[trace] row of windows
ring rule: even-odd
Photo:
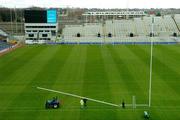
[[[35,33],[38,34],[39,36],[39,33],[43,33],[44,33],[44,34],[41,35],[44,35],[45,33],[44,32],[45,32],[48,33],[46,32],[51,32],[52,37],[53,36],[56,36],[56,31],[54,30],[50,31],[48,30],[42,31],[44,30],[38,30],[40,31],[35,30],[31,31],[32,30],[26,30],[26,32],[30,35],[34,35]],[[33,33],[32,34],[32,32],[33,32]],[[37,32],[38,32],[38,33],[37,33]]]
[[[26,26],[26,28],[56,28],[56,26]]]
[[[34,34],[28,34],[28,37],[34,37]],[[42,34],[42,37],[48,37],[48,35],[46,34]]]
[[[26,30],[26,32],[50,32],[50,30],[38,30],[40,31],[36,30]],[[51,32],[53,32],[53,33],[57,31],[52,30]]]
[[[40,40],[52,40],[49,38],[40,38]]]

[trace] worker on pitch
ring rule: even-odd
[[[85,108],[87,105],[87,99],[85,98],[81,99],[80,102],[81,108]]]
[[[125,108],[125,103],[123,99],[122,104],[122,108]]]

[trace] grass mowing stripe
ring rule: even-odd
[[[1,100],[0,105],[2,109],[6,109],[8,106],[13,100],[19,92],[19,91],[23,89],[24,86],[20,87],[18,86],[17,88],[16,84],[19,83],[24,82],[24,78],[25,79],[28,81],[26,78],[28,78],[25,75],[26,72],[28,67],[29,67],[30,61],[37,58],[32,58],[26,63],[26,65],[25,63],[23,67],[20,68],[22,69],[18,69],[19,66],[15,66],[18,68],[15,70],[14,69],[14,74],[11,75],[11,76],[7,74],[3,76],[7,76],[8,79],[6,81],[2,81],[0,88],[3,88],[3,91],[0,92],[1,96]],[[36,57],[42,52],[41,50],[37,53],[39,54],[35,54]],[[31,74],[31,71],[30,71],[26,73],[28,76],[30,72]],[[10,68],[12,67],[8,66],[6,67],[10,67]],[[6,100],[9,99],[9,101]],[[13,90],[15,91],[10,91]],[[18,62],[17,60],[16,62]],[[4,106],[5,105],[7,106]]]
[[[55,47],[57,49],[55,53],[51,58],[48,63],[44,66],[42,70],[36,77],[29,86],[33,86],[41,84],[42,85],[50,87],[54,85],[58,77],[59,73],[62,69],[64,64],[62,63],[65,63],[68,57],[70,52],[72,51],[72,47],[66,46],[51,46],[51,49]],[[32,93],[37,93],[32,96],[31,97],[34,103],[33,106],[38,106],[40,108],[44,108],[44,104],[45,100],[46,100],[53,97],[52,94],[36,91],[37,90],[33,89]],[[39,116],[42,114],[38,112],[37,113],[36,118],[32,118],[35,119],[39,119]],[[37,97],[39,98],[39,102],[36,101]],[[61,54],[61,53],[63,50],[65,54]],[[28,90],[28,87],[27,88]]]
[[[167,46],[165,45],[161,45],[161,48],[165,50],[166,50],[166,51],[170,57],[171,55],[172,58],[176,58],[178,56],[176,55],[180,56],[179,46],[180,46],[180,45],[175,45],[171,46],[172,45]],[[178,62],[179,60],[179,59],[178,57]],[[176,46],[177,46],[179,47],[175,47]],[[175,59],[175,60],[176,60],[177,59]]]
[[[83,95],[83,90],[84,76],[86,60],[86,56],[87,46],[79,46],[79,45],[74,47],[73,51],[69,57],[67,62],[66,63],[64,67],[65,71],[62,71],[62,80],[63,78],[66,82],[66,86],[65,89],[70,92],[70,91],[78,94]],[[79,101],[80,99],[69,97],[65,97],[64,102],[65,100],[64,107],[65,109],[74,105],[78,107],[77,109],[80,109],[79,104],[80,104]],[[73,111],[72,110],[71,115],[75,116],[73,118],[75,120],[79,120],[80,118],[81,112],[79,111]],[[61,114],[62,117],[59,118],[64,119],[72,119],[72,117],[73,116],[66,115],[65,117],[63,111]],[[62,84],[62,88],[64,88],[63,86]],[[71,73],[71,75],[68,74]],[[65,114],[67,114],[66,112]]]
[[[56,46],[51,46],[54,47],[58,47],[58,50],[51,60],[48,63],[41,72],[36,78],[33,83],[34,86],[38,85],[42,85],[48,87],[52,87],[56,84],[59,84],[59,80],[61,83],[61,79],[59,79],[59,76],[60,72],[64,70],[64,65],[66,62],[70,54],[73,50],[73,46],[60,46],[62,47]],[[36,91],[37,92],[37,96],[40,96],[41,101],[40,99],[39,103],[41,104],[37,105],[40,108],[44,108],[44,104],[45,100],[49,99],[55,96],[60,96],[51,93]],[[45,113],[39,112],[36,118],[35,118],[36,120],[44,118],[48,118],[52,115],[48,113],[48,111]],[[63,54],[62,52],[63,50]],[[61,97],[60,98],[61,100]]]
[[[78,93],[82,95],[83,93],[83,86],[84,78],[83,80],[84,74],[86,60],[87,48],[87,46],[75,46],[75,47],[74,51],[69,59],[69,61],[66,65],[70,67],[66,67],[64,68],[68,70],[67,71],[71,68],[70,72],[71,74],[72,72],[71,77],[73,79],[68,79],[67,82],[67,84],[69,84],[66,89],[71,90],[74,92],[76,91]],[[70,97],[69,96],[66,100],[65,98],[66,104],[67,102],[65,109],[74,105],[78,107],[76,108],[79,109],[80,109],[79,104],[79,99],[74,99]],[[77,111],[73,111],[70,113],[74,116],[73,119],[75,120],[79,120],[80,118],[81,112],[79,110]],[[59,117],[62,119],[72,119],[72,117],[67,115],[68,116],[64,116],[63,114],[65,113],[62,113],[62,115],[64,117]],[[66,72],[66,76],[69,76],[69,72]],[[71,67],[68,64],[71,63]],[[78,83],[76,84],[70,84],[72,83]]]
[[[100,100],[111,102],[112,100],[112,95],[109,86],[109,81],[106,74],[107,74],[104,67],[103,59],[101,51],[102,47],[98,45],[92,46],[88,45],[87,54],[87,59],[86,63],[84,79],[83,90],[84,96],[86,96]],[[95,112],[89,111],[88,109],[85,111],[81,111],[81,113],[80,120],[88,119],[88,116],[91,116],[90,119],[92,118],[101,119],[107,119],[112,120],[117,119],[116,111],[112,110],[107,114],[106,113],[103,109],[101,110],[97,109],[96,114],[93,113]],[[95,106],[99,107],[99,106],[112,108],[113,107],[97,103],[89,102],[88,101],[88,106],[91,107]]]
[[[2,95],[1,101],[2,99],[1,104],[6,104],[6,106],[3,106],[3,109],[6,109],[7,108],[10,103],[11,105],[11,103],[19,92],[21,90],[22,90],[23,87],[20,88],[22,89],[16,89],[17,93],[16,91],[16,94],[11,94],[11,91],[5,93],[5,96],[4,96],[2,92],[1,97]],[[14,77],[11,76],[11,79],[14,81],[9,80],[7,81],[3,81],[6,82],[7,85],[9,81],[11,84],[8,84],[10,85],[5,88],[8,88],[3,90],[7,91],[12,89],[11,88],[17,87],[13,84],[16,83],[18,80],[18,82],[22,81],[18,78],[22,78],[22,76],[23,76],[21,71],[20,70],[19,68],[13,75]],[[27,62],[21,69],[24,67],[26,69],[25,67],[28,67],[25,65],[29,64]],[[7,99],[12,100],[7,102],[6,100]],[[5,97],[7,98],[5,99],[4,98]],[[18,73],[20,74],[17,74]],[[18,76],[19,75],[21,76]],[[17,79],[14,79],[15,78]]]
[[[133,60],[130,58],[133,58],[129,55],[131,54],[127,51],[127,48],[122,45],[123,46],[114,46],[117,47],[122,48],[119,50],[117,49],[112,46],[108,46],[109,49],[116,64],[119,71],[119,73],[121,76],[122,82],[123,80],[123,85],[127,87],[128,89],[129,94],[126,99],[127,102],[128,100],[128,103],[132,102],[132,96],[135,95],[137,99],[142,97],[143,97],[144,93],[143,89],[140,88],[135,77],[132,73],[130,64],[132,64]],[[126,54],[123,54],[123,52],[125,52],[126,50]],[[145,100],[144,102],[146,102]]]
[[[59,89],[73,93],[82,94],[82,87],[84,71],[85,64],[86,58],[86,47],[84,46],[71,46],[70,44],[70,47],[74,47],[72,49],[72,51],[69,55],[61,70],[59,73],[55,83],[54,82],[53,89]],[[55,95],[59,97],[62,102],[63,100],[62,109],[66,109],[74,105],[79,107],[79,99],[67,96],[66,96],[59,94],[53,93],[50,95]],[[68,115],[67,114],[65,111],[62,111],[58,113],[61,116],[51,116],[51,118],[56,119],[70,119],[73,117]],[[73,119],[79,119],[79,117],[80,111],[73,111],[70,113],[74,115]],[[38,118],[38,119],[42,119],[44,115],[42,112]],[[81,84],[70,84],[72,83],[76,83],[76,82]]]
[[[43,69],[36,77],[33,81],[33,86],[35,86],[42,85],[46,87],[50,87],[54,85],[58,78],[60,71],[63,71],[63,67],[68,58],[69,55],[72,51],[72,47],[64,46],[53,46],[51,47],[56,47],[58,50],[56,52]],[[62,52],[62,51],[64,51],[63,55]]]
[[[180,45],[178,44],[174,45],[168,45],[169,48],[168,49],[172,50],[172,54],[175,53],[180,54],[180,53],[179,49]],[[165,45],[164,44],[164,46],[165,46]]]
[[[153,73],[159,74],[158,75],[161,79],[162,80],[168,84],[166,85],[168,85],[175,91],[173,92],[177,92],[178,91],[173,84],[176,84],[174,85],[179,84],[177,83],[180,82],[175,80],[179,79],[179,74],[180,76],[179,70],[177,73],[177,71],[172,69],[165,61],[167,60],[171,60],[167,58],[169,58],[165,51],[157,48],[161,46],[155,46],[153,58],[154,62],[153,60],[154,69],[153,67]],[[145,53],[146,54],[151,54],[149,53],[148,53],[146,49],[142,49]],[[176,83],[172,82],[175,81],[176,81]],[[177,64],[175,63],[174,63],[175,65],[174,66]],[[173,62],[172,63],[173,65]]]
[[[34,67],[37,69],[33,71],[30,70],[29,72],[29,69],[24,71],[25,74],[30,72],[31,73],[31,77],[30,78],[26,78],[27,81],[30,81],[28,82],[27,83],[23,85],[22,89],[18,89],[19,93],[19,95],[14,98],[9,106],[9,108],[13,107],[13,106],[17,107],[16,106],[20,108],[20,107],[29,106],[29,105],[31,106],[36,103],[37,105],[37,103],[40,104],[37,101],[37,99],[38,95],[34,93],[31,93],[35,91],[31,91],[32,89],[32,85],[31,83],[34,77],[40,72],[37,71],[41,71],[44,65],[49,62],[50,56],[54,56],[53,51],[55,52],[57,51],[57,47],[56,50],[54,47],[54,50],[48,47],[46,47],[46,49],[42,52],[41,53],[41,54],[33,58],[28,64],[29,65],[32,67]],[[33,64],[35,59],[36,62],[36,60],[40,60],[43,59],[44,61],[43,60],[40,64],[39,63],[37,67],[35,63],[34,66],[32,66],[32,62]],[[51,49],[52,54],[48,54],[48,52],[46,52],[50,50]],[[18,81],[19,82],[24,79],[17,79]],[[36,98],[34,99],[33,95],[36,95]],[[22,101],[21,102],[22,98],[22,96],[24,100]],[[34,115],[37,114],[35,111]],[[2,115],[2,117],[5,116],[7,115]],[[44,57],[48,57],[46,58],[44,59]],[[27,64],[26,67],[27,69]],[[26,116],[25,114],[24,117]],[[11,117],[13,116],[8,116]],[[29,104],[30,102],[31,104]],[[28,72],[25,72],[26,71]]]
[[[121,104],[122,100],[126,98],[125,96],[129,97],[129,94],[126,94],[128,90],[127,86],[124,86],[123,83],[124,81],[122,79],[120,73],[119,75],[119,71],[113,58],[110,51],[109,51],[107,46],[103,46],[103,50],[102,48],[101,51],[103,58],[103,62],[107,76],[109,81],[109,85],[111,92],[113,100],[114,102],[115,100],[115,103]],[[117,118],[121,118],[121,112],[119,115],[119,110],[117,109],[115,109]],[[127,102],[126,103],[127,105]]]
[[[24,46],[24,47],[19,48],[14,51],[10,52],[7,54],[3,55],[3,57],[0,57],[0,69],[3,68],[8,65],[14,65],[12,64],[16,62],[14,61],[19,61],[23,60],[24,56],[28,56],[30,52],[34,51],[34,49],[40,50],[43,49],[42,46],[38,46],[34,47],[31,46],[31,47]]]
[[[30,49],[30,50],[27,48],[23,48],[24,51],[25,51],[27,52],[22,52],[24,53],[16,59],[15,59],[10,63],[4,64],[6,65],[2,68],[0,68],[0,73],[1,77],[0,80],[0,84],[5,82],[9,81],[8,78],[12,78],[13,75],[17,73],[15,72],[20,69],[30,61],[31,61],[32,58],[36,56],[40,53],[46,48],[43,47],[38,47],[37,49],[35,48],[34,50]],[[4,81],[5,80],[7,81]]]
[[[122,85],[122,83],[120,79],[121,79],[121,77],[119,73],[118,69],[115,62],[112,57],[111,53],[108,50],[107,46],[103,46],[102,50],[101,48],[101,53],[103,57],[103,61],[102,61],[104,65],[105,70],[108,78],[109,83],[109,87],[110,87],[113,100],[116,103],[121,104],[121,103],[123,99],[123,98],[127,92],[128,90],[128,88]]]
[[[128,64],[133,64],[130,66],[134,66],[130,68],[132,72],[132,74],[134,77],[137,83],[137,85],[138,83],[140,88],[141,86],[141,90],[142,88],[144,94],[142,96],[140,99],[142,99],[141,102],[143,102],[144,101],[147,105],[148,100],[149,80],[149,65],[145,64],[148,62],[149,62],[149,60],[147,61],[141,61],[141,59],[136,55],[132,49],[135,46],[131,46],[131,48],[127,46],[124,46],[127,48],[126,53],[128,50],[129,56],[130,56],[134,59],[131,60],[134,61]]]
[[[158,120],[179,120],[180,118],[179,112],[180,100],[178,81],[179,70],[178,72],[179,64],[179,51],[178,46],[160,46],[155,45],[155,49],[154,60],[155,64],[153,72],[152,107],[149,109],[142,107],[134,110],[130,109],[116,109],[111,107],[90,102],[88,102],[88,108],[84,110],[79,109],[79,100],[75,98],[72,98],[60,95],[60,100],[63,100],[63,107],[57,110],[44,110],[44,100],[51,97],[57,96],[57,94],[34,90],[31,86],[37,84],[40,86],[47,86],[52,88],[50,89],[62,90],[66,92],[76,93],[80,95],[90,95],[87,97],[97,98],[101,100],[101,98],[108,99],[107,102],[117,103],[121,99],[121,95],[129,95],[131,90],[139,95],[142,92],[136,91],[136,87],[131,86],[136,82],[143,85],[146,83],[141,80],[136,81],[130,80],[124,81],[128,84],[131,84],[130,87],[125,85],[121,76],[123,69],[118,68],[119,64],[123,64],[117,59],[121,59],[127,67],[126,69],[132,69],[126,74],[132,76],[135,80],[140,79],[141,75],[134,75],[140,72],[139,65],[142,69],[141,72],[147,68],[149,69],[149,61],[150,45],[119,45],[111,46],[107,45],[103,46],[93,45],[71,45],[67,45],[53,46],[44,45],[46,46],[38,46],[46,49],[34,57],[27,63],[23,66],[15,71],[7,80],[5,79],[0,85],[0,97],[1,95],[0,104],[0,119],[34,119],[38,120],[47,119],[64,119],[62,120],[71,119],[75,120],[84,119],[114,119],[139,120],[143,119],[143,110],[150,110],[151,119]],[[4,56],[0,60],[2,62],[6,59],[14,58],[19,59],[14,53],[20,54],[21,53],[18,48],[17,50]],[[21,52],[31,52],[35,49],[29,50],[37,45],[33,46],[29,46]],[[144,79],[146,75],[141,73]],[[172,71],[176,71],[176,73],[171,73]],[[166,77],[164,81],[162,76]],[[112,118],[111,117],[110,113],[113,113]],[[173,70],[169,70],[168,66]],[[131,103],[131,95],[129,99]],[[26,55],[23,57],[28,58],[27,56]],[[108,48],[111,47],[112,51]],[[113,50],[116,54],[112,53]],[[12,65],[17,62],[16,60]],[[128,71],[124,71],[125,74]],[[91,87],[92,89],[87,89]]]
[[[17,61],[15,60],[19,59],[20,55],[21,56],[26,52],[26,53],[29,51],[25,50],[27,51],[22,51],[24,48],[24,47],[20,48],[19,48],[14,51],[10,52],[9,53],[4,55],[0,57],[0,69],[4,67],[9,63],[11,63],[15,61],[13,60]]]
[[[178,99],[175,101],[171,101],[173,102],[167,101],[169,102],[160,101],[162,102],[159,104],[163,105],[161,104],[167,105],[167,103],[171,103],[172,104],[174,102],[176,102],[176,106],[177,104]],[[155,113],[152,114],[155,116],[151,116],[154,118],[162,118],[158,116],[160,115],[158,114],[161,113],[162,113],[164,112],[159,111],[161,112],[157,113],[159,112]],[[166,117],[162,117],[163,118],[161,119],[169,118],[167,115]],[[159,99],[159,96],[157,96],[153,98]],[[167,87],[167,90],[171,90],[171,88]],[[155,105],[157,101],[153,101],[154,104],[155,102],[154,106]],[[170,98],[173,98],[171,97],[173,96],[169,95]],[[146,50],[148,50],[143,47],[142,48]],[[162,87],[164,85],[166,88],[166,85],[163,84]],[[171,93],[175,93],[173,92],[168,92]],[[164,95],[162,92],[161,95]],[[176,116],[177,118],[179,117],[177,116]],[[168,113],[164,113],[165,114],[166,114]],[[162,57],[161,55],[160,57]],[[166,97],[168,96],[164,96]],[[175,98],[177,98],[176,96]],[[164,98],[166,99],[168,98]],[[148,56],[149,56],[149,55],[148,54]],[[161,81],[161,83],[162,83],[162,82]]]
[[[170,86],[173,91],[173,92],[167,92],[166,94],[168,93],[168,96],[172,96],[175,98],[171,99],[171,105],[176,105],[174,106],[180,105],[179,100],[180,102],[180,91],[179,93],[180,89],[179,87],[180,81],[179,82],[180,76],[179,78],[180,74],[179,69],[178,65],[179,66],[178,62],[174,62],[174,60],[175,59],[171,58],[171,54],[169,57],[170,52],[169,54],[168,47],[169,47],[168,45],[166,49],[165,47],[163,50],[162,46],[157,46],[156,52],[156,56],[158,56],[157,58],[158,60],[157,64],[161,65],[161,67],[159,67],[154,71],[158,70],[156,71],[162,71],[158,74],[162,76],[164,81],[165,81],[168,86]],[[177,58],[178,60],[179,56],[178,55],[174,55],[176,56],[175,60]],[[160,60],[163,63],[159,63]],[[165,101],[166,103],[169,101]]]
[[[170,79],[174,77],[175,76],[170,76],[165,74],[173,71],[166,65],[162,62],[165,59],[160,60],[158,59],[162,57],[163,58],[162,54],[157,54],[156,49],[154,49],[153,62],[153,73],[152,90],[152,101],[153,105],[162,105],[167,106],[171,105],[172,107],[173,105],[175,106],[179,105],[179,93],[176,91],[180,91],[176,88],[174,88],[174,84],[177,84],[175,83],[169,82]],[[140,47],[140,48],[144,54],[150,54],[148,50],[146,49]],[[158,46],[154,46],[155,48]]]
[[[180,75],[179,68],[176,66],[180,66],[180,61],[179,63],[180,59],[180,53],[172,51],[171,49],[168,49],[172,46],[165,46],[163,45],[155,47],[157,48],[156,53],[157,55],[155,56],[162,56],[157,58],[159,58],[159,60],[163,61],[164,64],[168,65],[173,72],[174,73],[179,74],[179,77]],[[180,77],[178,78],[180,79]]]
[[[68,57],[72,50],[72,47],[64,45],[62,46],[51,46],[51,49],[55,47],[59,48],[58,49],[56,53],[55,53],[53,57],[46,65],[43,69],[33,81],[33,83],[32,81],[33,86],[40,85],[46,86],[53,87],[53,86],[58,79],[59,74],[63,69],[63,67],[65,63],[66,62]],[[57,95],[55,95],[50,93],[37,91],[37,90],[33,88],[33,92],[37,94],[34,95],[34,97],[39,97],[39,102],[37,102],[34,105],[38,107],[37,111],[35,112],[38,112],[36,118],[32,118],[37,120],[40,119],[50,119],[50,117],[55,116],[53,112],[49,112],[47,109],[45,112],[41,111],[38,111],[38,109],[44,109],[44,104],[45,100],[49,99],[55,96]],[[35,98],[34,101],[36,100]]]
[[[163,96],[164,95],[160,92],[162,92],[161,90],[167,91],[165,90],[170,89],[168,85],[167,87],[167,84],[163,82],[158,82],[158,84],[155,83],[158,81],[162,79],[157,75],[159,74],[153,71],[153,86],[152,92],[153,98],[152,97],[153,103],[156,103],[156,105],[162,104],[162,101],[156,101],[156,99],[154,98],[164,99]],[[150,46],[144,46],[139,45],[135,46],[126,46],[131,48],[129,49],[132,50],[135,55],[140,59],[140,61],[144,62],[144,64],[146,64],[148,71],[149,69],[149,58],[147,57],[150,57]],[[149,76],[147,74],[147,81],[149,81],[149,77],[148,79]],[[144,49],[148,52],[147,53],[142,50],[143,49]],[[156,86],[154,86],[154,84],[156,84]],[[146,84],[149,85],[149,83]],[[161,87],[163,86],[164,88]],[[147,87],[148,89],[148,86]],[[156,92],[153,92],[154,91]]]

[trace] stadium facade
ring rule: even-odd
[[[30,44],[39,43],[37,44],[45,43],[49,41],[54,41],[56,39],[58,30],[57,14],[57,10],[55,9],[49,9],[47,10],[25,10],[24,16],[25,18],[25,22],[24,26],[25,32],[25,43]]]
[[[175,43],[180,42],[180,15],[172,15],[158,16],[147,14],[143,11],[120,11],[122,12],[116,11],[93,11],[91,12],[85,12],[81,14],[82,19],[86,18],[86,20],[82,20],[78,25],[78,23],[71,25],[65,25],[62,30],[61,36],[58,42],[61,43],[72,43],[70,44],[89,43],[107,44],[116,43],[150,43],[151,37],[155,37],[153,42],[171,43]],[[57,16],[57,9],[49,9],[47,10],[25,10],[25,36],[26,40],[25,40],[27,44],[31,44],[38,43],[38,44],[54,42],[57,40],[58,25],[58,21]]]

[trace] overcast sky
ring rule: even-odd
[[[23,8],[31,6],[49,7],[79,7],[84,8],[82,7],[89,8],[128,8],[126,7],[131,8],[180,8],[180,0],[0,0],[0,6],[13,7],[19,7]]]

